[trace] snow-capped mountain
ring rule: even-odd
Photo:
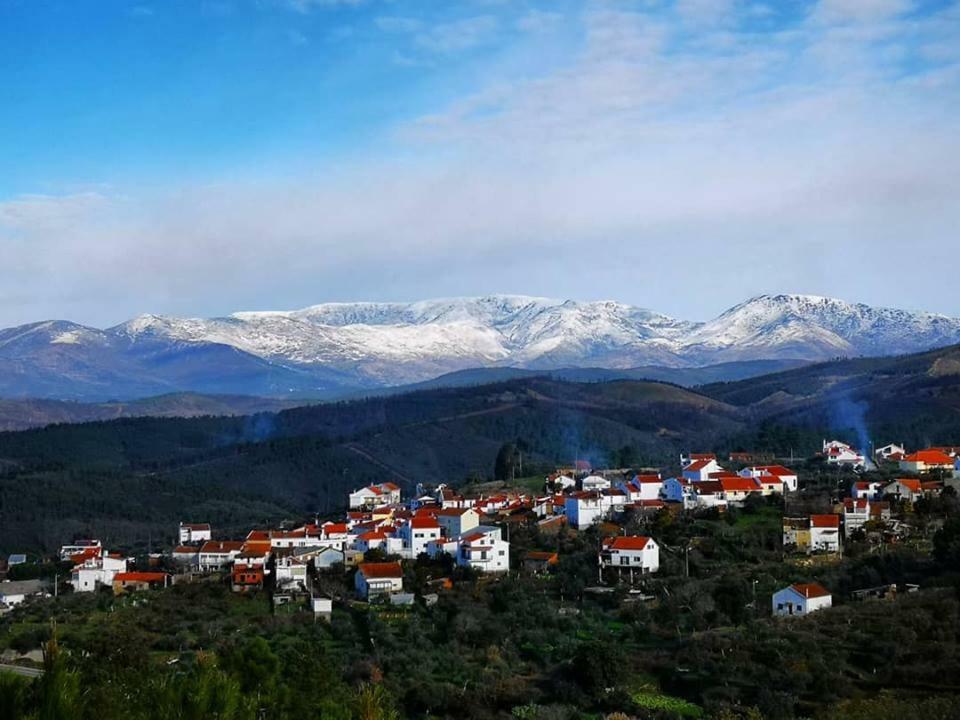
[[[960,320],[939,315],[871,307],[827,298],[799,295],[761,295],[736,306],[708,322],[691,322],[615,302],[580,302],[518,296],[496,296],[401,303],[330,303],[293,311],[241,312],[222,318],[190,319],[145,315],[104,331],[56,320],[0,331],[0,396],[111,398],[181,390],[259,394],[321,395],[330,391],[418,382],[464,368],[507,366],[538,369],[569,367],[628,368],[642,366],[690,367],[743,360],[772,359],[819,360],[838,356],[898,354],[960,342]]]

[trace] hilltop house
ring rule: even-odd
[[[598,560],[601,567],[610,567],[620,569],[639,570],[642,574],[655,573],[659,568],[659,546],[653,538],[645,536],[620,536],[604,539]]]
[[[683,468],[682,473],[683,478],[691,482],[700,482],[708,480],[711,473],[721,472],[723,469],[718,463],[714,457],[707,459],[694,459]]]
[[[208,572],[222,569],[231,563],[243,551],[244,541],[207,541],[200,548],[198,556],[198,566],[201,571]]]
[[[762,465],[760,466],[754,466],[743,469],[739,474],[744,477],[750,477],[761,480],[766,476],[772,476],[780,480],[784,491],[796,492],[798,485],[798,477],[795,471],[789,469],[781,465]]]
[[[179,527],[179,544],[185,545],[207,541],[212,539],[212,534],[211,527],[208,523],[194,524],[180,522]]]
[[[71,584],[76,592],[92,592],[102,585],[111,587],[116,574],[126,572],[127,568],[127,560],[118,554],[102,553],[96,556],[86,556],[82,553],[73,556],[75,564],[71,574]]]
[[[858,451],[847,444],[836,440],[830,441],[823,441],[822,453],[828,465],[833,465],[846,466],[856,468],[861,468],[865,466],[865,457]]]
[[[775,616],[801,616],[832,606],[832,596],[827,590],[817,583],[806,583],[804,584],[794,584],[783,589],[774,594],[772,598],[772,611]]]
[[[403,591],[403,572],[399,560],[394,562],[372,563],[366,562],[360,564],[355,576],[355,587],[357,595],[364,600],[375,596]]]
[[[480,514],[473,508],[448,508],[438,510],[435,515],[436,521],[441,528],[444,536],[449,537],[456,537],[479,525]]]
[[[836,514],[816,514],[809,517],[810,542],[810,551],[817,552],[836,553],[840,551],[840,516]]]
[[[150,589],[152,587],[166,587],[169,581],[169,574],[162,572],[119,572],[114,575],[112,583],[113,593],[116,595],[127,592]]]
[[[385,505],[399,504],[401,500],[401,491],[399,486],[391,482],[385,482],[356,490],[349,494],[349,508],[353,510],[368,507],[377,507]]]
[[[888,496],[908,502],[912,502],[923,496],[923,490],[921,481],[919,479],[899,478],[885,485],[882,492],[884,496]]]
[[[38,579],[30,579],[32,580],[12,581],[8,581],[0,582],[0,606],[8,608],[18,605],[24,602],[29,598],[43,596],[47,594],[45,581]]]
[[[938,449],[926,449],[905,456],[899,461],[899,466],[902,471],[911,473],[922,474],[934,471],[942,471],[949,475],[953,473],[955,462],[953,457]]]
[[[589,491],[597,491],[609,489],[611,486],[610,480],[598,475],[590,475],[582,479],[581,484],[581,490],[586,492]]]
[[[429,543],[439,538],[441,534],[441,527],[434,517],[412,517],[397,529],[396,535],[401,541],[401,553],[404,557],[415,559],[422,553],[426,553]]]
[[[879,461],[899,461],[903,456],[907,455],[906,449],[901,445],[894,443],[893,443],[874,449],[874,457]]]
[[[626,482],[619,482],[616,488],[625,493],[628,503],[632,503],[647,500],[655,500],[659,498],[663,485],[663,481],[660,475],[635,475],[632,479]]]
[[[461,566],[467,566],[482,572],[506,572],[510,569],[509,543],[502,539],[500,528],[491,526],[478,526],[460,538],[459,547],[457,553],[457,564]]]

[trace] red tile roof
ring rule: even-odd
[[[840,520],[839,515],[833,514],[819,514],[810,516],[810,523],[811,527],[822,528],[839,528]]]
[[[402,578],[403,574],[402,568],[400,562],[396,561],[394,562],[372,563],[361,563],[358,570],[367,578]]]
[[[895,481],[897,482],[911,491],[911,493],[919,493],[921,490],[921,481],[918,479],[900,478]]]
[[[809,599],[830,596],[830,592],[817,583],[807,583],[803,584],[793,584],[791,587],[800,594]]]
[[[200,552],[208,554],[212,553],[217,554],[225,554],[233,552],[238,552],[242,551],[244,545],[244,541],[206,541],[201,547]]]
[[[719,482],[725,492],[752,492],[760,490],[759,486],[755,480],[751,478],[744,478],[737,476],[732,477],[722,477]]]
[[[781,465],[769,465],[767,466],[759,466],[754,469],[779,477],[792,476],[798,474],[794,471]]]
[[[927,465],[945,465],[953,466],[954,461],[950,456],[943,452],[938,450],[920,450],[903,458],[903,461],[913,463],[923,463]]]
[[[605,549],[620,550],[643,550],[647,545],[651,538],[647,536],[620,536],[613,538],[607,538],[603,540],[603,545]]]

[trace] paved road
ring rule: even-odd
[[[43,673],[43,669],[13,665],[0,664],[0,672],[6,671],[27,677],[34,678],[41,676]]]

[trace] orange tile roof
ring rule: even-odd
[[[939,450],[920,450],[903,458],[903,461],[913,463],[923,463],[927,465],[948,465],[952,466],[954,462],[953,458]]]
[[[208,554],[212,553],[217,554],[236,552],[242,551],[244,545],[244,541],[206,541],[201,547],[200,552]]]
[[[817,583],[805,583],[803,584],[793,584],[791,587],[800,594],[808,599],[821,597],[830,596],[830,592]]]
[[[810,523],[811,527],[824,528],[839,528],[840,520],[839,515],[833,514],[819,514],[810,516]]]
[[[649,542],[651,538],[647,536],[620,536],[613,538],[607,538],[603,540],[603,546],[608,549],[617,550],[643,550]]]
[[[394,562],[372,563],[361,563],[358,570],[367,578],[401,578],[403,574],[402,568],[400,562],[396,561]]]

